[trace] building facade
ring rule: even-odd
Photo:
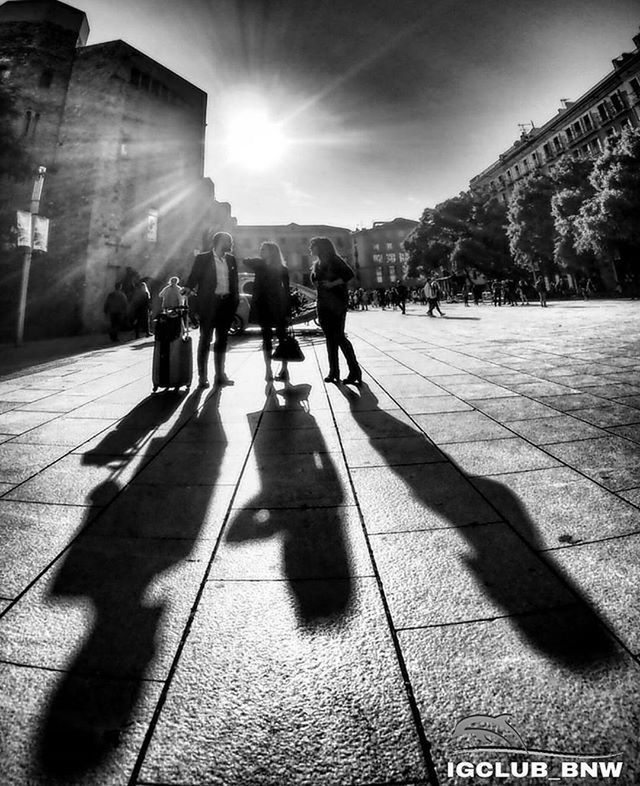
[[[291,283],[309,286],[312,260],[309,250],[310,240],[314,237],[327,237],[332,240],[339,255],[344,258],[353,266],[351,231],[347,228],[324,225],[301,225],[293,223],[285,225],[237,225],[232,231],[235,242],[235,253],[239,259],[258,256],[260,246],[262,242],[269,241],[278,243],[288,266]]]
[[[387,288],[398,282],[407,278],[407,269],[409,254],[404,247],[404,241],[418,225],[418,221],[402,218],[397,218],[388,222],[376,221],[371,228],[358,230],[353,235],[354,259],[357,263],[360,285],[367,289],[382,287]]]
[[[492,164],[470,181],[470,190],[491,192],[504,203],[508,202],[518,181],[535,171],[548,172],[562,155],[569,155],[578,159],[598,155],[604,148],[608,139],[617,136],[625,126],[640,127],[640,33],[633,38],[635,49],[631,52],[625,52],[613,60],[613,70],[575,101],[562,100],[562,106],[556,115],[540,127],[522,133],[520,138]]]
[[[30,276],[25,335],[30,338],[100,329],[103,323],[102,307],[107,294],[129,266],[141,276],[159,280],[188,264],[206,226],[213,225],[225,230],[233,224],[228,204],[216,203],[213,182],[203,177],[206,101],[206,93],[121,40],[87,46],[89,28],[85,13],[55,0],[18,0],[0,5],[0,78],[18,91],[16,129],[35,167],[47,167],[40,213],[50,219],[49,251],[45,254],[34,253]],[[4,317],[13,314],[22,253],[7,238],[17,210],[28,210],[33,180],[17,181],[0,181],[0,214],[3,248],[0,263]],[[0,324],[1,335],[7,337],[12,325]]]

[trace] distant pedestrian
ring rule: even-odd
[[[139,280],[136,285],[130,300],[131,320],[136,340],[139,336],[142,331],[146,336],[150,336],[149,325],[149,317],[151,296],[145,281]]]
[[[109,293],[105,301],[104,308],[104,312],[108,318],[110,324],[109,335],[112,341],[116,342],[119,341],[118,332],[126,328],[128,309],[129,306],[128,301],[119,283],[117,283],[113,291]]]
[[[163,311],[179,308],[185,304],[185,297],[179,284],[179,278],[174,276],[170,278],[167,286],[166,286],[160,291],[159,296],[161,300],[161,306]]]
[[[340,383],[339,366],[339,349],[343,353],[347,361],[349,373],[343,384],[361,385],[362,373],[352,345],[345,333],[345,326],[348,298],[347,284],[355,275],[352,269],[337,253],[332,241],[325,237],[314,237],[310,243],[310,253],[316,257],[311,273],[312,280],[317,289],[317,310],[318,320],[325,336],[329,363],[329,372],[323,381],[336,383]]]
[[[544,278],[540,274],[536,280],[535,284],[535,288],[538,294],[540,302],[541,307],[547,307],[547,290]]]
[[[521,305],[529,305],[529,302],[527,294],[527,285],[524,279],[519,279],[517,289],[517,294],[520,301]]]
[[[403,315],[407,314],[406,313],[406,303],[408,295],[408,290],[405,284],[402,282],[396,287],[397,297],[397,301]]]

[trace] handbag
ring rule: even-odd
[[[301,348],[292,328],[289,328],[285,337],[278,344],[272,355],[273,360],[292,362],[304,362],[305,356]]]

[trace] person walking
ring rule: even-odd
[[[128,308],[129,304],[126,296],[123,291],[120,283],[116,283],[113,291],[108,294],[104,306],[104,313],[108,317],[110,325],[109,332],[109,336],[113,342],[119,341],[118,335],[118,331],[125,328],[127,320]]]
[[[424,292],[427,303],[428,309],[427,315],[430,317],[434,317],[433,310],[436,309],[442,318],[445,314],[440,309],[438,300],[439,296],[439,288],[436,279],[434,278],[425,283]]]
[[[271,366],[271,358],[273,346],[273,335],[274,329],[278,341],[285,341],[290,314],[290,283],[288,270],[280,248],[276,242],[263,242],[260,248],[260,257],[256,259],[244,259],[243,264],[255,274],[252,296],[252,304],[257,321],[262,331],[262,345],[265,364],[265,380],[270,382],[274,379]],[[281,369],[274,378],[279,381],[288,381],[289,377],[287,361],[283,359]]]
[[[408,295],[408,290],[404,282],[400,282],[396,288],[398,301],[402,314],[406,316],[406,303]]]
[[[360,385],[362,381],[362,374],[352,345],[345,333],[345,327],[348,299],[347,283],[356,275],[345,260],[338,256],[332,241],[325,237],[313,237],[310,243],[310,253],[317,258],[312,266],[311,277],[312,281],[317,288],[317,311],[319,324],[325,335],[329,365],[329,372],[324,381],[336,383],[340,382],[339,369],[339,348],[348,363],[349,375],[342,381],[346,384]]]
[[[205,388],[209,387],[208,374],[209,349],[215,332],[214,350],[215,386],[222,386],[235,384],[225,373],[225,363],[229,332],[239,301],[239,293],[237,263],[231,252],[233,248],[233,238],[229,233],[206,230],[203,240],[204,250],[196,256],[185,287],[187,294],[196,293],[200,332],[197,354],[197,361],[200,387]]]
[[[529,302],[526,291],[527,289],[527,282],[523,279],[518,280],[517,293],[519,299],[522,306],[529,305]]]
[[[547,307],[547,290],[545,282],[543,277],[540,274],[536,279],[535,284],[535,288],[538,293],[539,298],[541,307]]]
[[[161,300],[161,307],[163,311],[179,308],[185,304],[185,298],[183,294],[182,289],[179,284],[179,278],[173,275],[170,279],[167,285],[158,293]]]

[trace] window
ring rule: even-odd
[[[514,166],[515,176],[517,179],[520,175],[520,172],[519,165],[517,164]]]
[[[389,277],[391,282],[393,282],[397,281],[397,275],[395,266],[391,266],[389,269]]]
[[[379,251],[380,249],[380,244],[378,243],[374,243],[373,246],[374,251]]]
[[[578,136],[582,133],[582,127],[580,122],[578,119],[578,121],[574,123],[572,127],[574,135],[577,137]]]
[[[386,245],[386,250],[389,251],[393,250],[393,243],[391,242],[387,242]]]
[[[603,102],[597,106],[598,113],[600,118],[602,122],[606,122],[610,117],[608,109],[605,103]]]
[[[512,174],[510,169],[509,168],[506,172],[506,174],[507,180],[511,181],[512,179]]]
[[[636,98],[640,98],[640,81],[636,78],[632,78],[629,83]]]
[[[584,145],[581,149],[582,152],[585,157],[589,157],[590,153],[590,146],[588,145]]]
[[[562,150],[562,144],[559,136],[555,136],[557,137],[554,137],[552,141],[553,141],[554,148],[557,153],[560,153]]]
[[[373,261],[376,263],[381,263],[383,260],[383,255],[379,254],[374,254],[373,257]]]
[[[46,69],[41,74],[39,82],[39,87],[49,89],[53,81],[53,71]]]
[[[624,110],[625,108],[622,97],[619,93],[615,93],[609,97],[614,110],[614,112],[618,113]]]
[[[587,132],[593,129],[593,123],[590,115],[588,114],[584,116],[583,115],[582,121]]]
[[[533,164],[537,167],[539,164],[539,156],[538,152],[533,152],[532,156]]]
[[[389,264],[395,264],[397,260],[396,257],[396,253],[390,254],[389,253],[385,255],[385,261]]]
[[[573,141],[574,133],[571,127],[568,127],[565,131],[566,134],[569,141],[569,142]]]
[[[545,143],[543,146],[543,151],[547,159],[551,158],[553,154],[552,153],[551,147],[549,143]]]
[[[376,282],[378,283],[382,283],[383,281],[383,270],[381,266],[377,266],[379,267],[376,267]]]

